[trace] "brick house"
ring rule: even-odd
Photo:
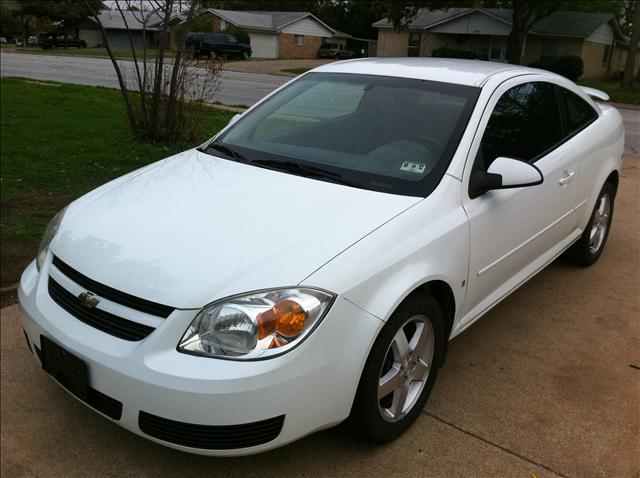
[[[480,57],[493,61],[506,62],[507,38],[511,30],[512,9],[472,8],[452,8],[447,10],[420,10],[404,30],[397,31],[386,18],[372,24],[378,31],[377,56],[430,56],[433,50],[440,47],[473,51]],[[522,64],[527,65],[537,60],[565,55],[574,55],[582,58],[584,65],[583,78],[599,78],[618,75],[624,69],[628,40],[622,33],[614,15],[607,13],[557,11],[538,22],[526,37],[523,50]]]
[[[212,24],[212,32],[223,31],[230,25],[243,29],[249,34],[254,58],[279,58],[283,59],[316,58],[321,44],[329,39],[333,43],[340,43],[346,41],[345,37],[309,12],[246,11],[235,11],[215,9],[206,9],[198,15],[210,15]]]

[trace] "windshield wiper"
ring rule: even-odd
[[[293,161],[281,160],[265,160],[257,159],[255,160],[250,160],[251,164],[255,164],[266,168],[288,172],[302,176],[312,178],[322,178],[327,180],[327,181],[349,186],[357,187],[361,187],[361,185],[351,182],[343,178],[343,175],[314,166],[301,164]]]
[[[209,149],[213,149],[222,153],[233,160],[247,163],[270,169],[296,174],[304,177],[325,179],[327,181],[354,187],[361,187],[362,185],[346,180],[340,174],[310,165],[303,165],[293,161],[281,160],[248,159],[239,152],[221,143],[214,142],[209,144],[204,148],[200,150],[204,152]]]
[[[250,162],[246,157],[239,152],[227,146],[220,143],[212,142],[207,145],[205,149],[213,149],[222,153],[230,157],[235,160],[243,162]]]

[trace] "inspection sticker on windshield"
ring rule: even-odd
[[[424,173],[424,172],[426,168],[426,164],[417,162],[405,161],[402,165],[400,169],[403,171],[411,172],[420,174]]]

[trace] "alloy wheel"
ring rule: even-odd
[[[435,342],[433,327],[430,321],[425,315],[410,317],[395,335],[388,349],[382,366],[378,383],[378,409],[383,419],[390,422],[397,422],[406,416],[418,400],[426,384],[431,368],[434,356]]]
[[[596,209],[595,208],[589,239],[589,249],[592,254],[596,254],[603,245],[609,225],[611,206],[611,200],[609,194],[604,193],[599,199]]]

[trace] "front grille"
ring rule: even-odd
[[[68,388],[61,382],[57,382],[75,396],[95,409],[107,416],[115,420],[121,419],[123,406],[121,402],[91,387],[87,388],[87,397],[81,397]],[[36,353],[40,361],[42,362],[42,350],[35,346]]]
[[[187,447],[214,450],[224,450],[242,448],[260,445],[273,440],[280,434],[284,420],[284,415],[261,421],[245,424],[225,426],[215,426],[191,424],[167,419],[140,410],[138,422],[140,430],[151,436],[164,441]]]
[[[128,320],[97,308],[87,308],[80,303],[77,297],[65,289],[53,279],[49,276],[48,285],[48,290],[51,297],[57,304],[79,320],[106,333],[125,340],[134,341],[138,341],[148,336],[155,329],[149,326]]]
[[[87,290],[93,292],[99,296],[132,309],[165,318],[169,316],[175,308],[143,299],[134,296],[117,290],[88,278],[65,263],[58,258],[54,256],[52,263],[64,274],[73,281]]]

